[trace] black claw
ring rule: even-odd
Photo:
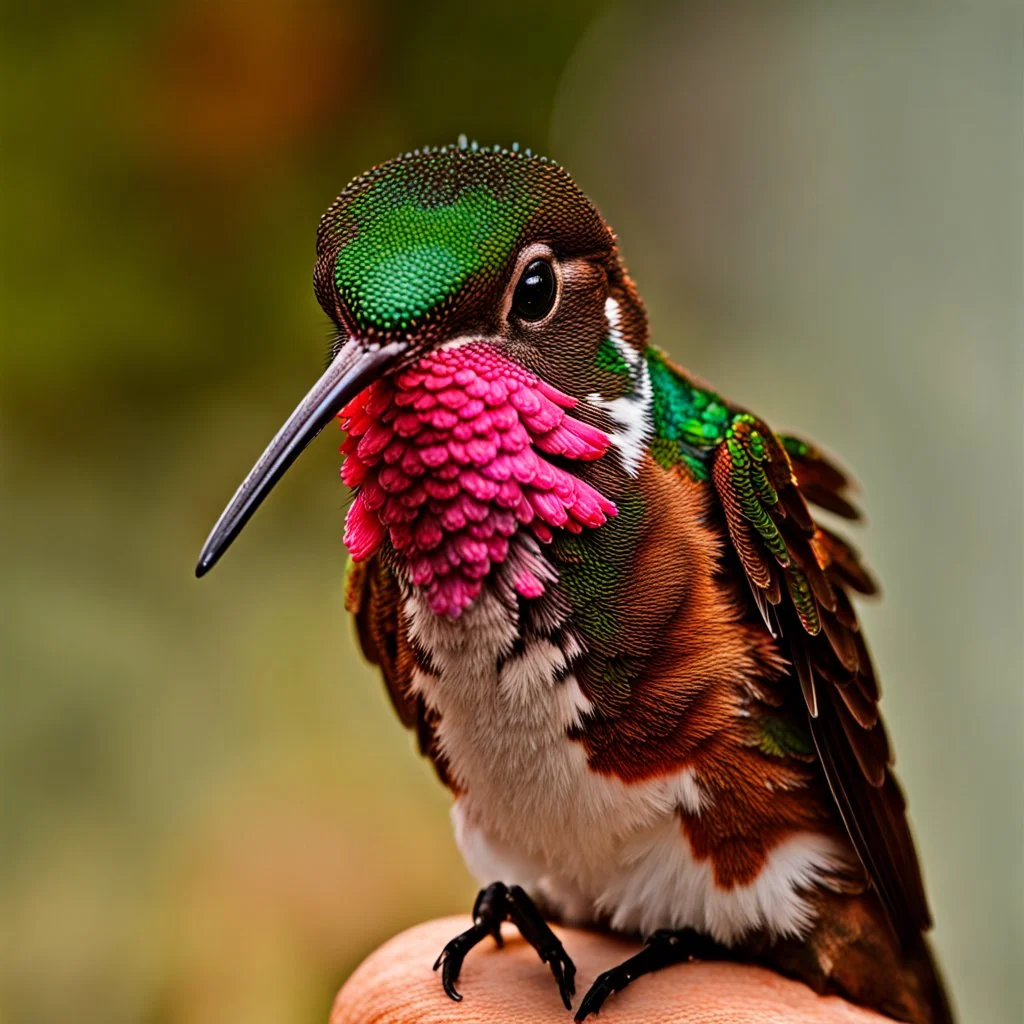
[[[445,971],[442,977],[442,985],[445,992],[453,1001],[462,1001],[463,997],[457,990],[454,985],[454,979],[450,978]]]
[[[575,985],[574,981],[576,969],[573,962],[560,942],[555,946],[549,947],[540,953],[541,959],[549,965],[559,990],[564,1006],[568,1011],[572,1008],[571,1000],[575,993]]]
[[[591,1014],[598,1014],[608,996],[619,990],[627,984],[628,980],[622,985],[617,985],[615,977],[619,970],[614,968],[598,976],[582,1000],[574,1019],[578,1023],[583,1021]]]
[[[482,929],[475,924],[474,927],[459,935],[448,942],[433,965],[433,970],[442,969],[442,986],[446,994],[454,1001],[462,1001],[462,996],[455,987],[466,954],[486,933],[480,934]]]
[[[447,995],[455,1001],[461,1001],[462,997],[455,987],[465,956],[488,932],[482,924],[477,923],[470,929],[457,936],[448,942],[433,965],[434,972],[442,968],[442,985]]]
[[[450,951],[451,943],[449,943],[438,957],[433,966],[433,970],[436,971],[443,966],[442,975],[442,985],[446,994],[454,1001],[461,1001],[462,997],[455,987],[455,983],[461,967],[461,958],[455,958]]]

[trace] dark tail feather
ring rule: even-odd
[[[955,1024],[955,1018],[950,1000],[929,941],[923,935],[917,948],[908,953],[908,962],[918,978],[922,993],[929,1004],[932,1012],[931,1024]]]

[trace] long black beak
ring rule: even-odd
[[[291,414],[244,480],[214,526],[201,552],[195,571],[197,577],[202,577],[213,567],[275,485],[310,442],[352,397],[358,394],[398,358],[407,346],[402,342],[392,342],[372,350],[353,338],[345,344],[320,378]]]

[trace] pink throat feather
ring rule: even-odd
[[[343,481],[358,491],[347,515],[344,542],[357,562],[373,556],[387,536],[405,563],[412,583],[424,590],[432,612],[457,617],[474,601],[492,568],[505,563],[513,535],[524,529],[543,544],[551,541],[555,528],[578,533],[585,527],[598,527],[616,512],[615,505],[591,486],[543,457],[543,453],[584,461],[599,459],[611,444],[607,434],[568,415],[576,401],[502,355],[495,346],[482,341],[433,351],[394,377],[377,380],[343,408],[338,417],[347,436],[340,450],[346,455],[341,474]],[[511,584],[521,596],[538,597],[545,591],[542,579],[525,563],[516,570]]]

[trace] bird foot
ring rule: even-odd
[[[713,940],[689,928],[681,931],[661,930],[655,931],[646,941],[642,950],[622,963],[599,975],[584,996],[574,1017],[575,1022],[583,1022],[590,1014],[597,1014],[609,996],[622,990],[638,977],[671,965],[693,959],[720,959],[728,957],[728,951]]]
[[[465,956],[490,934],[500,948],[503,944],[500,929],[502,922],[509,921],[517,927],[523,937],[537,952],[541,960],[549,965],[566,1009],[571,1009],[571,999],[575,992],[575,965],[526,892],[519,885],[507,886],[499,881],[480,891],[473,907],[473,926],[448,942],[434,964],[434,970],[442,969],[442,987],[451,999],[459,1001],[462,997],[455,987]]]

